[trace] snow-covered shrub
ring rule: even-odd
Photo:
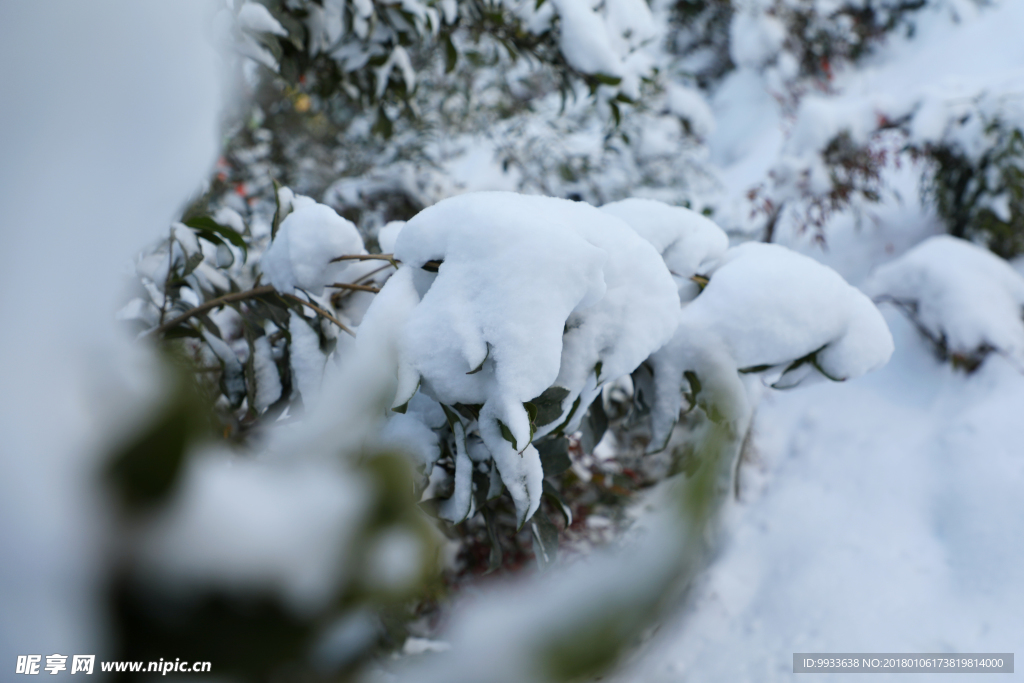
[[[1010,258],[1024,252],[1024,133],[1019,126],[987,118],[981,109],[964,114],[949,126],[942,138],[914,150],[930,162],[925,192],[934,200],[937,211],[945,221],[951,235],[978,241],[1000,256]]]
[[[1024,279],[1005,261],[978,246],[954,237],[938,236],[925,241],[898,259],[879,268],[864,287],[876,301],[893,304],[911,319],[919,330],[932,344],[939,358],[969,372],[977,369],[989,353],[1001,354],[1020,367],[1024,367]]]
[[[353,403],[340,419],[349,442],[309,424],[303,438],[280,438],[256,450],[237,452],[221,441],[220,429],[211,424],[200,388],[186,369],[168,383],[168,397],[114,452],[106,475],[116,502],[116,538],[109,580],[110,621],[121,657],[152,661],[172,650],[185,660],[214,659],[222,674],[251,679],[276,671],[346,674],[393,639],[405,640],[404,621],[382,618],[390,608],[398,613],[438,575],[438,534],[417,504],[411,470],[405,456],[377,446],[355,450],[360,434],[373,444],[375,387],[364,381],[365,405]]]
[[[289,83],[303,86],[322,98],[341,96],[352,102],[378,106],[378,124],[384,133],[400,110],[415,115],[408,103],[420,82],[420,72],[455,69],[458,62],[483,60],[494,45],[513,59],[524,58],[557,71],[567,89],[575,81],[586,83],[595,91],[604,86],[610,99],[621,93],[623,102],[638,98],[640,79],[649,73],[651,64],[634,51],[657,37],[657,29],[646,3],[630,0],[613,0],[597,8],[578,0],[554,0],[548,5],[522,0],[485,3],[475,0],[407,1],[399,5],[371,0],[329,0],[323,3],[306,0],[254,2],[247,0],[222,11],[224,26],[241,54],[280,74]],[[310,101],[307,93],[300,108],[308,108]],[[304,82],[312,74],[316,81]]]
[[[403,264],[381,293],[404,292],[403,307],[413,305],[401,330],[396,407],[406,405],[420,389],[443,406],[456,436],[456,507],[447,514],[457,522],[471,513],[470,472],[472,465],[464,439],[477,431],[514,500],[520,524],[533,515],[541,499],[543,474],[539,453],[530,442],[551,433],[573,433],[605,381],[628,374],[673,334],[676,288],[654,249],[621,221],[586,204],[548,198],[496,193],[476,193],[445,200],[409,220],[397,238],[395,255]],[[422,269],[426,264],[437,262],[436,275]]]
[[[813,376],[839,381],[862,375],[883,366],[893,351],[893,341],[884,320],[869,299],[828,268],[811,259],[775,245],[748,243],[731,249],[706,272],[707,283],[700,295],[682,309],[682,319],[671,341],[651,357],[654,380],[652,451],[663,449],[678,418],[684,394],[692,408],[699,405],[712,421],[724,423],[734,435],[745,434],[753,408],[742,375],[761,374],[775,388],[791,388]]]
[[[884,364],[892,348],[888,331],[871,302],[827,268],[776,245],[749,244],[729,249],[727,236],[698,212],[648,199],[628,199],[597,208],[582,202],[504,192],[469,193],[443,200],[403,221],[379,229],[376,241],[392,253],[370,254],[354,226],[324,205],[280,187],[274,217],[259,238],[229,211],[188,219],[137,265],[144,294],[121,313],[190,359],[199,393],[217,406],[218,432],[247,448],[269,442],[268,453],[250,466],[189,436],[165,454],[157,484],[147,481],[146,450],[168,427],[161,423],[117,457],[111,473],[124,499],[147,510],[143,543],[130,546],[116,595],[121,629],[151,635],[127,641],[141,659],[152,649],[221,620],[235,630],[245,600],[261,600],[268,628],[281,628],[287,641],[308,639],[311,618],[357,623],[360,637],[333,666],[358,663],[394,634],[379,623],[380,602],[401,605],[436,568],[429,560],[434,547],[422,513],[452,538],[467,539],[485,527],[491,548],[489,568],[501,566],[501,548],[526,528],[541,566],[553,563],[560,531],[548,513],[560,510],[571,525],[574,508],[561,496],[577,478],[569,452],[594,451],[609,423],[602,394],[615,389],[633,427],[648,432],[648,451],[663,449],[684,406],[704,423],[679,428],[702,463],[687,470],[681,509],[699,509],[699,526],[710,524],[758,398],[754,381],[787,388],[814,374],[839,381]],[[662,542],[652,558],[688,553],[686,563],[665,563],[663,580],[650,584],[614,645],[620,649],[661,607],[664,591],[681,589],[697,564],[704,541],[683,540],[667,555]],[[198,606],[170,625],[148,604],[175,591],[190,593]],[[274,439],[273,424],[287,412],[297,441]],[[272,518],[265,545],[248,531],[252,516]],[[380,453],[388,447],[408,454],[414,471],[411,480],[396,460]],[[588,655],[571,655],[572,666],[591,666]],[[361,372],[374,378],[365,398],[362,391]],[[176,409],[172,426],[192,414]],[[345,607],[324,613],[325,601]]]

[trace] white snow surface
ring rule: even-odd
[[[289,331],[291,336],[290,355],[290,362],[296,389],[302,398],[304,405],[309,406],[318,399],[328,357],[320,350],[320,337],[312,326],[320,324],[319,320],[308,320],[293,310],[289,310]]]
[[[403,228],[394,247],[405,277],[390,279],[384,290],[413,287],[420,300],[404,323],[399,341],[400,359],[395,407],[406,403],[419,387],[443,404],[482,404],[479,429],[515,501],[522,520],[537,508],[542,475],[538,455],[532,447],[529,418],[523,405],[554,384],[569,389],[562,414],[580,397],[579,418],[598,392],[598,384],[630,372],[671,336],[677,320],[678,302],[675,286],[657,251],[623,222],[588,205],[559,199],[501,192],[467,193],[438,203],[412,218]],[[436,275],[419,268],[429,261],[443,261]],[[516,445],[502,437],[499,421],[509,430]],[[563,420],[555,420],[547,429],[554,429]]]
[[[722,414],[723,418],[741,430],[752,408],[737,371],[770,365],[784,371],[778,382],[790,387],[804,378],[803,372],[815,367],[832,380],[854,378],[883,366],[893,351],[893,341],[884,320],[872,301],[829,268],[805,256],[774,244],[746,243],[729,250],[710,274],[710,281],[698,297],[683,308],[680,324],[671,342],[651,356],[655,371],[654,447],[662,447],[682,403],[678,383],[686,370],[696,373],[702,387],[696,400]],[[815,364],[789,369],[786,365],[815,353]]]
[[[279,593],[299,614],[317,610],[332,597],[332,590],[354,561],[346,555],[367,504],[366,483],[346,471],[311,462],[276,465],[217,451],[191,457],[178,494],[147,530],[141,555],[147,572],[188,587],[217,588],[228,592],[269,591]]]
[[[344,255],[357,255],[366,253],[360,234],[352,223],[339,215],[330,207],[300,195],[291,200],[293,210],[283,220],[273,241],[261,258],[262,271],[278,292],[293,293],[298,288],[319,297],[327,284],[338,282],[350,263],[345,261],[331,263],[332,258]]]
[[[107,543],[97,482],[100,459],[129,428],[142,422],[162,391],[153,361],[121,335],[110,319],[122,302],[123,267],[142,244],[166,234],[166,226],[180,214],[182,203],[209,172],[218,144],[220,59],[207,34],[208,4],[202,0],[159,3],[113,0],[101,3],[62,2],[0,3],[0,57],[19,67],[0,70],[0,202],[5,208],[0,251],[0,307],[6,327],[0,338],[0,432],[5,440],[0,465],[0,540],[5,550],[0,572],[0,658],[6,663],[27,652],[110,653],[100,596]]]
[[[698,274],[705,274],[725,253],[729,246],[727,235],[710,219],[688,208],[673,206],[651,199],[632,198],[603,205],[600,210],[623,219],[642,237],[653,245],[662,257],[671,274],[675,277],[681,299],[690,300],[698,294],[700,288],[689,278]]]
[[[885,652],[930,653],[1014,652],[1024,637],[1024,586],[1020,566],[1024,551],[1024,518],[1019,491],[1024,482],[1024,451],[1020,448],[1019,413],[1024,401],[1024,375],[998,356],[989,360],[972,376],[938,363],[918,332],[896,311],[885,315],[896,337],[896,352],[886,368],[844,384],[824,383],[800,390],[769,393],[754,420],[753,449],[740,470],[740,500],[727,517],[728,538],[718,559],[698,585],[690,605],[655,645],[613,680],[633,683],[742,682],[792,681],[793,652]],[[850,674],[820,673],[817,681],[848,681]],[[905,681],[906,674],[875,675],[879,681]],[[991,675],[958,674],[964,681],[987,681]]]
[[[1024,278],[1006,262],[985,249],[951,236],[935,236],[923,242],[899,258],[880,267],[865,284],[865,291],[878,300],[894,300],[913,307],[918,322],[937,338],[944,339],[950,353],[970,354],[983,346],[992,347],[1024,366]]]

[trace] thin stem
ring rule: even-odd
[[[347,260],[357,260],[361,261],[366,260],[384,260],[394,263],[395,261],[393,254],[364,254],[362,255],[344,255],[334,258],[329,262],[337,262]]]
[[[190,318],[228,303],[254,298],[262,295],[275,293],[274,287],[267,285],[244,291],[228,294],[208,301],[178,316],[147,333],[153,335],[162,335]]]
[[[294,295],[285,293],[280,293],[278,295],[308,307],[327,319],[355,338],[355,333],[349,328],[338,320],[333,316],[322,308],[308,301]]]
[[[359,284],[370,278],[374,275],[392,266],[390,264],[383,266],[379,267],[359,277],[353,284]]]
[[[277,292],[270,284],[241,292],[232,293],[211,300],[191,309],[145,334],[159,336],[195,316],[229,303],[250,299],[269,294],[277,294],[282,297],[296,302],[313,310],[330,321],[349,334],[355,336],[353,331],[319,306],[291,294]]]
[[[326,286],[331,288],[351,290],[372,292],[373,293],[378,293],[381,289],[375,286],[350,283],[335,283]]]

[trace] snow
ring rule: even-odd
[[[317,321],[309,320],[291,309],[289,313],[289,331],[291,336],[290,353],[290,362],[295,384],[294,389],[298,391],[307,407],[316,401],[319,395],[327,358],[320,348],[320,337],[312,326],[321,324]]]
[[[569,64],[583,73],[604,75],[621,78],[623,74],[621,62],[611,44],[606,26],[601,16],[594,11],[588,0],[552,0],[560,18],[560,47]]]
[[[174,502],[147,528],[141,552],[144,571],[151,577],[162,577],[179,586],[193,588],[219,588],[229,593],[267,590],[279,593],[299,615],[316,611],[332,597],[336,584],[351,563],[348,547],[354,543],[357,521],[368,501],[365,483],[346,472],[308,463],[275,466],[227,453],[213,452],[192,457]]]
[[[700,139],[707,139],[716,130],[716,123],[713,112],[703,96],[698,90],[670,83],[668,89],[668,108],[672,113],[688,122],[691,131]]]
[[[1024,367],[1024,278],[1006,262],[981,247],[950,236],[937,236],[924,241],[899,258],[880,267],[865,285],[865,291],[879,301],[890,301],[911,307],[916,320],[937,339],[944,340],[949,352],[970,355],[985,347],[991,347]]]
[[[404,221],[390,221],[380,228],[377,237],[382,253],[393,253],[396,240],[405,223]]]
[[[683,308],[680,324],[672,340],[650,358],[655,371],[654,450],[662,449],[681,406],[679,383],[685,372],[691,371],[699,378],[701,389],[696,398],[709,414],[716,412],[741,434],[752,409],[737,371],[770,367],[782,372],[774,383],[778,386],[792,386],[802,380],[812,368],[834,381],[857,377],[883,366],[893,351],[892,337],[881,315],[869,299],[832,270],[807,257],[774,244],[747,243],[730,249],[710,274],[710,280],[703,292]],[[813,354],[813,362],[793,363]]]
[[[777,19],[767,14],[754,11],[741,5],[740,9],[734,13],[730,27],[730,54],[734,63],[742,67],[762,67],[776,57],[786,37],[786,27]]]
[[[362,239],[355,226],[328,206],[317,203],[306,197],[288,198],[294,209],[283,220],[273,241],[260,259],[263,273],[278,292],[294,293],[298,288],[319,297],[326,285],[336,283],[350,263],[344,261],[331,263],[336,256],[366,254]]]
[[[570,390],[561,410],[566,417],[578,397],[581,401],[576,422],[597,393],[599,384],[630,372],[670,337],[675,326],[676,288],[656,251],[619,220],[588,205],[558,199],[495,192],[466,194],[440,202],[410,219],[399,234],[394,250],[406,278],[389,280],[384,289],[414,287],[420,300],[401,328],[396,407],[405,403],[420,389],[443,404],[482,405],[478,428],[515,502],[521,522],[531,516],[539,502],[542,473],[524,404],[555,384]],[[436,275],[420,269],[429,261],[443,261]],[[504,437],[499,423],[509,431],[514,444]],[[560,418],[548,425],[548,432],[564,421]],[[385,306],[379,298],[370,309]]]
[[[289,34],[264,5],[254,2],[245,2],[239,10],[236,19],[240,27],[253,32],[263,32],[285,37]]]
[[[260,336],[253,341],[253,367],[256,384],[256,389],[253,409],[260,413],[280,398],[282,391],[281,379],[276,365],[273,359],[271,345],[267,336]]]
[[[153,362],[120,334],[110,318],[121,304],[122,273],[139,246],[161,236],[212,165],[218,142],[220,58],[207,40],[205,2],[144,3],[116,1],[88,5],[77,2],[4,4],[0,8],[0,50],[4,63],[20,66],[0,72],[0,149],[0,197],[5,208],[0,253],[0,304],[6,328],[0,339],[3,396],[0,400],[0,431],[4,436],[4,454],[0,461],[0,538],[6,550],[0,573],[0,658],[7,662],[29,652],[106,652],[100,594],[106,537],[96,485],[101,453],[134,424],[142,423],[162,390]],[[73,108],[74,125],[68,125],[68,107]]]
[[[897,312],[886,316],[896,336],[896,353],[888,365],[874,374],[843,384],[824,383],[798,391],[771,393],[761,405],[755,421],[753,458],[741,466],[741,503],[731,510],[722,554],[696,589],[696,595],[666,636],[616,680],[657,683],[688,681],[792,681],[792,652],[1013,652],[1022,635],[1019,616],[1024,605],[1019,563],[1024,551],[1019,492],[1024,472],[1016,413],[1024,401],[1024,375],[997,357],[969,376],[936,362],[918,332]],[[848,675],[822,673],[819,681],[848,680]],[[988,680],[987,676],[963,674],[964,680]],[[878,680],[902,680],[902,676],[882,676]]]
[[[704,273],[723,256],[729,245],[727,236],[714,222],[698,213],[684,207],[674,207],[655,200],[632,198],[604,205],[600,210],[623,219],[642,237],[654,246],[676,280],[681,299],[690,300],[699,292],[697,285],[689,278]]]

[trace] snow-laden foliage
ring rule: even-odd
[[[604,382],[627,374],[668,339],[675,327],[675,287],[653,248],[624,223],[585,204],[556,199],[508,194],[478,193],[445,200],[408,221],[397,238],[395,256],[404,263],[384,290],[401,287],[420,300],[403,327],[396,408],[411,400],[418,387],[449,409],[459,446],[456,480],[470,461],[461,457],[465,432],[479,432],[515,502],[520,523],[530,517],[539,505],[543,476],[539,455],[530,441],[555,431],[573,433]],[[455,494],[466,501],[458,520],[469,514],[470,495],[457,484]],[[462,426],[458,406],[469,422]],[[423,269],[433,262],[436,275]]]
[[[158,333],[185,338],[185,349],[197,360],[219,366],[218,389],[228,422],[246,430],[296,405],[313,406],[331,367],[361,364],[368,350],[391,349],[381,357],[394,381],[384,440],[410,450],[418,466],[425,498],[434,498],[439,517],[457,523],[475,515],[479,507],[507,489],[520,527],[539,509],[547,477],[558,476],[566,466],[542,462],[541,452],[565,452],[566,440],[585,424],[599,440],[606,424],[602,406],[589,410],[608,383],[630,375],[643,363],[653,375],[653,392],[641,382],[635,394],[652,412],[652,451],[664,448],[684,398],[740,436],[751,411],[740,378],[741,373],[774,373],[774,386],[792,386],[815,370],[835,381],[859,375],[885,363],[892,341],[873,304],[826,267],[775,245],[745,245],[729,250],[726,235],[704,215],[648,199],[629,199],[597,208],[580,202],[510,193],[471,193],[447,199],[380,233],[382,243],[395,246],[393,255],[368,255],[354,227],[328,207],[281,188],[269,245],[244,265],[220,261],[219,271],[207,264],[198,242],[238,234],[208,218],[174,227],[165,248],[139,262],[151,297],[149,322],[158,303],[164,308]],[[200,265],[219,276],[271,282],[218,297],[196,284]],[[374,298],[366,309],[324,292],[325,286]],[[155,273],[141,265],[167,262],[173,268]],[[384,281],[383,287],[356,284],[367,277]],[[338,327],[357,339],[338,344]]]
[[[873,304],[835,272],[779,245],[736,244],[752,237],[791,244],[850,273],[848,253],[869,252],[863,272],[935,231],[927,206],[957,234],[1009,256],[1020,249],[1021,150],[1019,5],[1009,2],[863,0],[523,2],[227,1],[217,21],[243,55],[239,84],[254,100],[230,113],[225,150],[205,191],[136,263],[138,286],[118,317],[160,347],[183,355],[196,392],[161,384],[168,397],[111,456],[103,479],[114,496],[117,558],[109,583],[117,634],[127,655],[210,646],[233,675],[342,676],[380,652],[442,650],[449,644],[430,641],[449,609],[437,585],[456,590],[475,572],[516,570],[529,560],[548,570],[562,551],[583,552],[628,524],[647,533],[623,556],[601,559],[469,609],[450,622],[451,655],[404,674],[410,680],[573,680],[599,672],[691,584],[727,492],[738,492],[752,415],[767,388],[857,377],[888,359],[893,341]],[[878,301],[895,301],[948,358],[973,370],[990,350],[1018,364],[1022,346],[1020,281],[1003,262],[975,246],[932,241],[881,269],[868,287]],[[623,502],[669,477],[658,528],[634,519]],[[258,662],[231,654],[230,646],[256,622],[255,635],[276,634]],[[833,253],[801,244],[799,230],[809,225]],[[448,537],[442,571],[437,568],[434,528]],[[902,197],[908,228],[891,216]],[[475,191],[515,189],[548,197]]]
[[[656,450],[663,448],[677,419],[684,392],[692,406],[700,405],[712,420],[723,422],[739,434],[745,431],[752,409],[739,375],[759,372],[772,376],[771,385],[777,388],[791,388],[810,376],[823,376],[836,382],[859,376],[883,366],[893,351],[893,341],[884,320],[869,299],[828,268],[811,259],[775,245],[749,243],[730,249],[707,275],[709,280],[701,295],[683,308],[681,321],[671,342],[651,357],[655,381],[652,446]]]
[[[1024,368],[1024,278],[1007,263],[986,250],[958,238],[939,236],[925,241],[894,261],[880,267],[865,285],[865,290],[878,301],[894,304],[912,319],[919,329],[933,344],[939,357],[973,372],[990,352],[998,352]]]
[[[353,224],[340,216],[331,208],[304,196],[292,197],[286,189],[280,193],[279,218],[283,217],[271,244],[261,258],[261,270],[277,291],[293,294],[298,289],[320,297],[325,287],[342,279],[350,263],[332,261],[333,255],[366,253],[361,237]]]

